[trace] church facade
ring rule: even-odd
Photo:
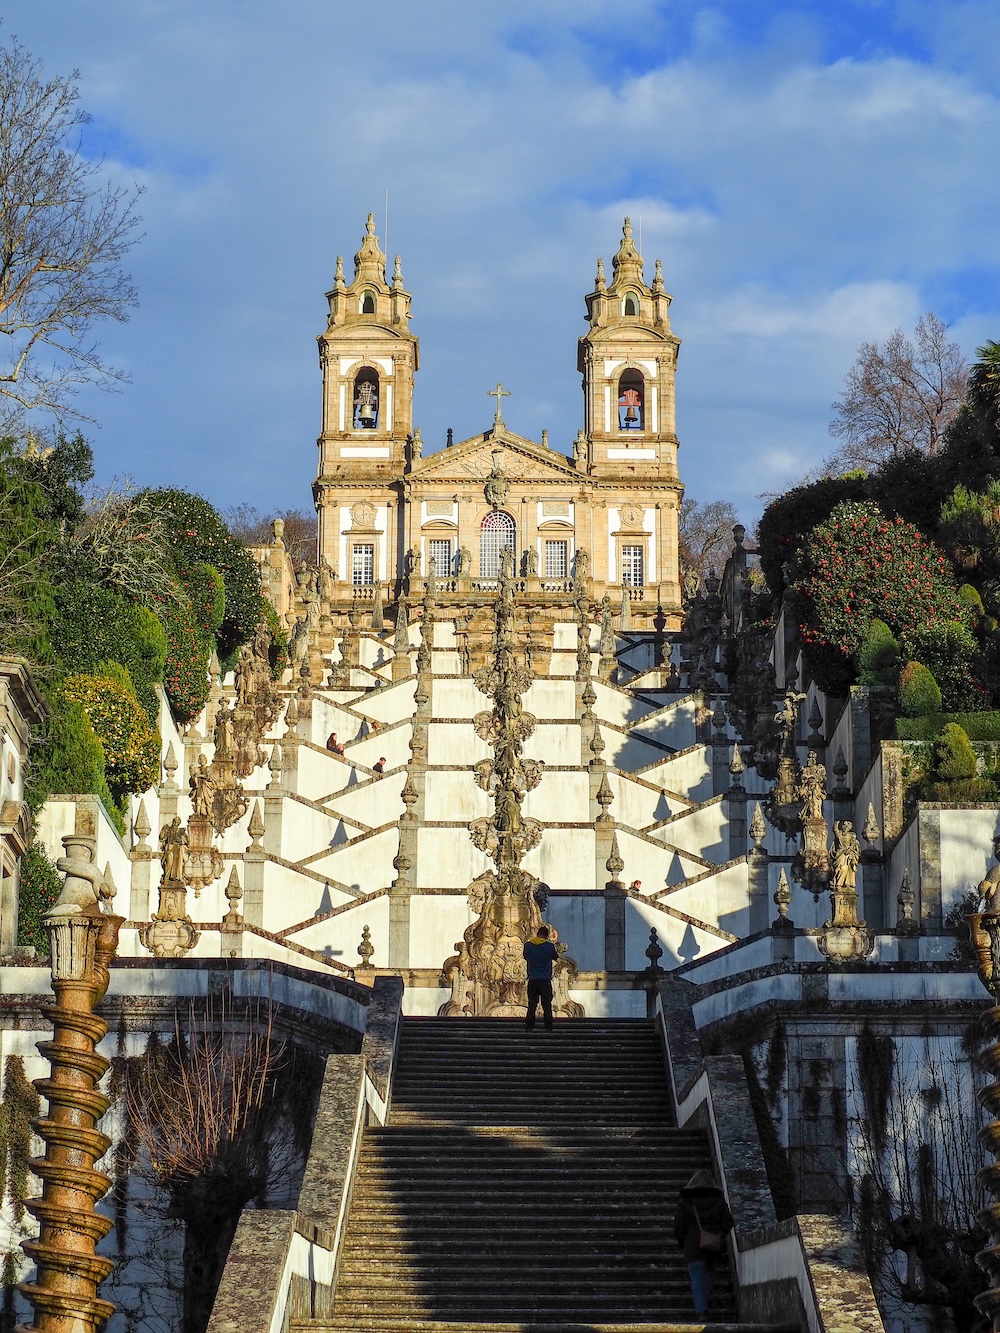
[[[420,430],[414,426],[414,391],[420,344],[409,328],[411,295],[404,290],[399,256],[390,283],[371,215],[349,285],[338,257],[326,329],[318,338],[322,379],[322,422],[314,497],[319,520],[319,558],[336,620],[383,588],[390,603],[413,594],[432,576],[443,605],[483,604],[495,595],[503,550],[511,550],[520,598],[557,620],[560,606],[574,590],[629,603],[635,627],[677,628],[681,610],[678,558],[678,511],[683,492],[678,473],[674,386],[680,341],[672,331],[660,263],[649,287],[627,218],[609,284],[600,261],[594,289],[586,298],[588,329],[578,342],[578,367],[583,380],[584,422],[569,455],[513,432],[503,420],[504,387],[496,385],[494,421],[481,434],[424,457]]]

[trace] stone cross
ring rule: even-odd
[[[492,396],[496,397],[497,401],[495,416],[495,424],[502,424],[502,397],[511,395],[510,391],[503,390],[500,382],[498,381],[496,388],[487,392],[487,396]]]

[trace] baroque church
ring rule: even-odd
[[[726,1309],[743,1327],[913,1329],[933,1324],[898,1300],[877,1310],[869,1276],[844,1221],[872,1118],[871,1051],[897,1050],[900,1075],[881,1084],[878,1124],[904,1127],[911,1093],[902,1068],[930,1068],[973,1100],[966,1038],[986,995],[977,974],[955,957],[950,911],[991,875],[997,810],[904,804],[901,745],[877,740],[866,690],[829,698],[806,675],[793,628],[783,619],[752,665],[761,686],[752,701],[732,690],[733,642],[747,612],[753,555],[739,526],[723,576],[684,588],[679,563],[675,383],[679,348],[659,260],[650,286],[627,218],[608,282],[600,260],[577,353],[585,410],[570,456],[508,429],[501,383],[485,431],[426,456],[412,407],[420,354],[398,257],[390,280],[371,216],[348,282],[339,258],[319,346],[321,377],[316,563],[296,567],[276,521],[271,541],[254,549],[263,588],[289,636],[289,667],[272,680],[265,636],[243,648],[235,673],[214,667],[207,708],[183,729],[161,699],[162,775],[132,806],[124,839],[94,796],[52,795],[38,815],[36,834],[75,895],[122,918],[103,1011],[123,1054],[170,1027],[169,1004],[267,1001],[290,1040],[313,1043],[329,1061],[300,1187],[284,1212],[244,1211],[222,1279],[210,1331],[531,1328],[547,1309],[593,1328],[682,1320],[685,1286],[658,1230],[694,1153],[722,1184],[737,1220]],[[502,1323],[448,1248],[456,1226],[478,1236],[475,1189],[408,1219],[415,1235],[440,1224],[423,1261],[357,1232],[392,1202],[365,1202],[381,1171],[379,1131],[454,1133],[453,1181],[467,1172],[472,1145],[522,1121],[516,1057],[502,1042],[525,1012],[523,940],[545,922],[558,946],[554,991],[559,1041],[560,1126],[615,1143],[671,1125],[669,1180],[656,1154],[631,1168],[649,1187],[627,1239],[600,1244],[599,1260],[627,1265],[646,1242],[651,1255],[598,1298],[576,1269],[527,1276]],[[125,1190],[119,1197],[117,1266],[104,1291],[114,1306],[112,1333],[177,1319],[149,1306],[148,1224]],[[17,670],[3,667],[5,885],[22,846],[23,760],[37,701]],[[41,1076],[39,1002],[49,970],[1,966],[0,1052]],[[598,1199],[614,1213],[622,1162],[590,1187],[577,1241],[586,1246]],[[565,1091],[569,1071],[593,1063],[601,1080]],[[628,1082],[658,1067],[655,1097]],[[506,1221],[491,1249],[526,1235]],[[487,1076],[475,1063],[481,1041],[493,1051]],[[9,888],[0,929],[13,939]]]

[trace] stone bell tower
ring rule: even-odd
[[[675,412],[675,374],[680,341],[672,332],[669,319],[670,296],[665,292],[660,260],[656,261],[653,287],[645,285],[642,259],[634,244],[629,217],[625,218],[620,248],[614,258],[612,281],[606,284],[603,260],[599,260],[594,291],[586,297],[589,330],[579,341],[578,368],[582,374],[585,405],[586,468],[592,476],[632,480],[678,481]]]
[[[319,465],[314,491],[319,523],[319,556],[335,569],[344,564],[344,545],[340,539],[353,501],[365,501],[376,513],[371,528],[374,579],[387,577],[387,529],[377,521],[395,509],[395,483],[404,470],[411,436],[414,375],[419,365],[419,341],[409,330],[410,294],[404,290],[400,259],[397,255],[391,284],[386,280],[386,256],[380,249],[373,215],[369,214],[364,238],[354,260],[354,281],[346,284],[341,256],[337,258],[333,289],[327,293],[329,312],[327,329],[317,338],[323,379]],[[351,571],[337,570],[349,579]]]

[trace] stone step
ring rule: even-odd
[[[557,1298],[551,1301],[519,1301],[510,1297],[492,1302],[451,1300],[433,1298],[411,1308],[407,1313],[412,1320],[445,1320],[465,1327],[486,1320],[525,1324],[532,1329],[537,1322],[580,1322],[589,1328],[598,1323],[619,1320],[652,1324],[660,1328],[664,1323],[679,1322],[692,1317],[690,1292],[673,1300],[659,1300],[650,1303],[630,1301],[617,1295],[605,1300],[590,1300],[584,1295],[573,1303]],[[403,1313],[395,1297],[388,1296],[383,1300],[335,1301],[333,1319],[399,1318]],[[720,1303],[719,1313],[722,1318],[734,1319],[735,1310]]]
[[[438,1320],[421,1320],[406,1316],[366,1316],[358,1320],[333,1317],[328,1319],[290,1322],[290,1333],[798,1333],[796,1325],[766,1325],[713,1321],[706,1323],[693,1321],[665,1322],[656,1318],[637,1323],[522,1322],[442,1322]]]

